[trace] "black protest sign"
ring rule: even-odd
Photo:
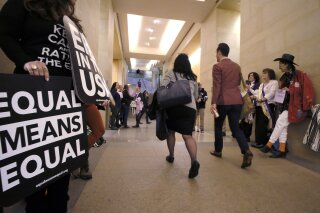
[[[69,46],[72,70],[72,74],[74,82],[77,95],[82,102],[87,103],[94,103],[99,104],[101,100],[110,99],[114,102],[111,94],[103,77],[103,76],[98,67],[95,59],[87,41],[84,35],[72,21],[65,15],[63,19]]]
[[[59,77],[51,76],[50,81],[46,82],[43,77],[38,77],[27,75],[20,75],[0,74],[0,206],[7,206],[14,203],[28,195],[53,182],[77,168],[83,165],[88,155],[87,148],[87,140],[84,110],[83,106],[76,97],[72,85],[72,81],[71,77]]]

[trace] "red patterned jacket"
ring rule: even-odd
[[[289,89],[290,97],[288,113],[288,119],[289,123],[295,123],[303,121],[305,118],[308,110],[310,110],[312,105],[314,104],[314,98],[315,96],[314,91],[311,80],[309,78],[305,72],[298,70],[296,70],[292,80],[290,83]]]

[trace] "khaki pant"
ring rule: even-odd
[[[201,108],[197,110],[197,112],[196,125],[201,128],[200,129],[202,132],[204,129],[204,113],[205,109],[203,108]]]

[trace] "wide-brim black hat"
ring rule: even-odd
[[[299,65],[295,63],[294,62],[294,56],[290,54],[286,53],[284,54],[283,54],[281,58],[277,58],[273,60],[276,61],[282,61],[296,65]]]

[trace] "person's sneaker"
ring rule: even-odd
[[[82,180],[87,180],[92,179],[92,173],[88,170],[90,169],[80,168],[79,178],[84,179]]]
[[[104,143],[106,143],[106,140],[102,137],[100,137],[94,144],[93,146],[95,147],[99,147]]]
[[[139,128],[139,125],[133,125],[135,126],[131,126],[134,128]]]
[[[79,169],[76,169],[71,172],[70,173],[70,174],[73,179],[75,179],[79,178]]]
[[[191,179],[196,177],[198,174],[200,166],[199,162],[195,160],[195,161],[192,162],[191,168],[190,168],[188,177]]]

